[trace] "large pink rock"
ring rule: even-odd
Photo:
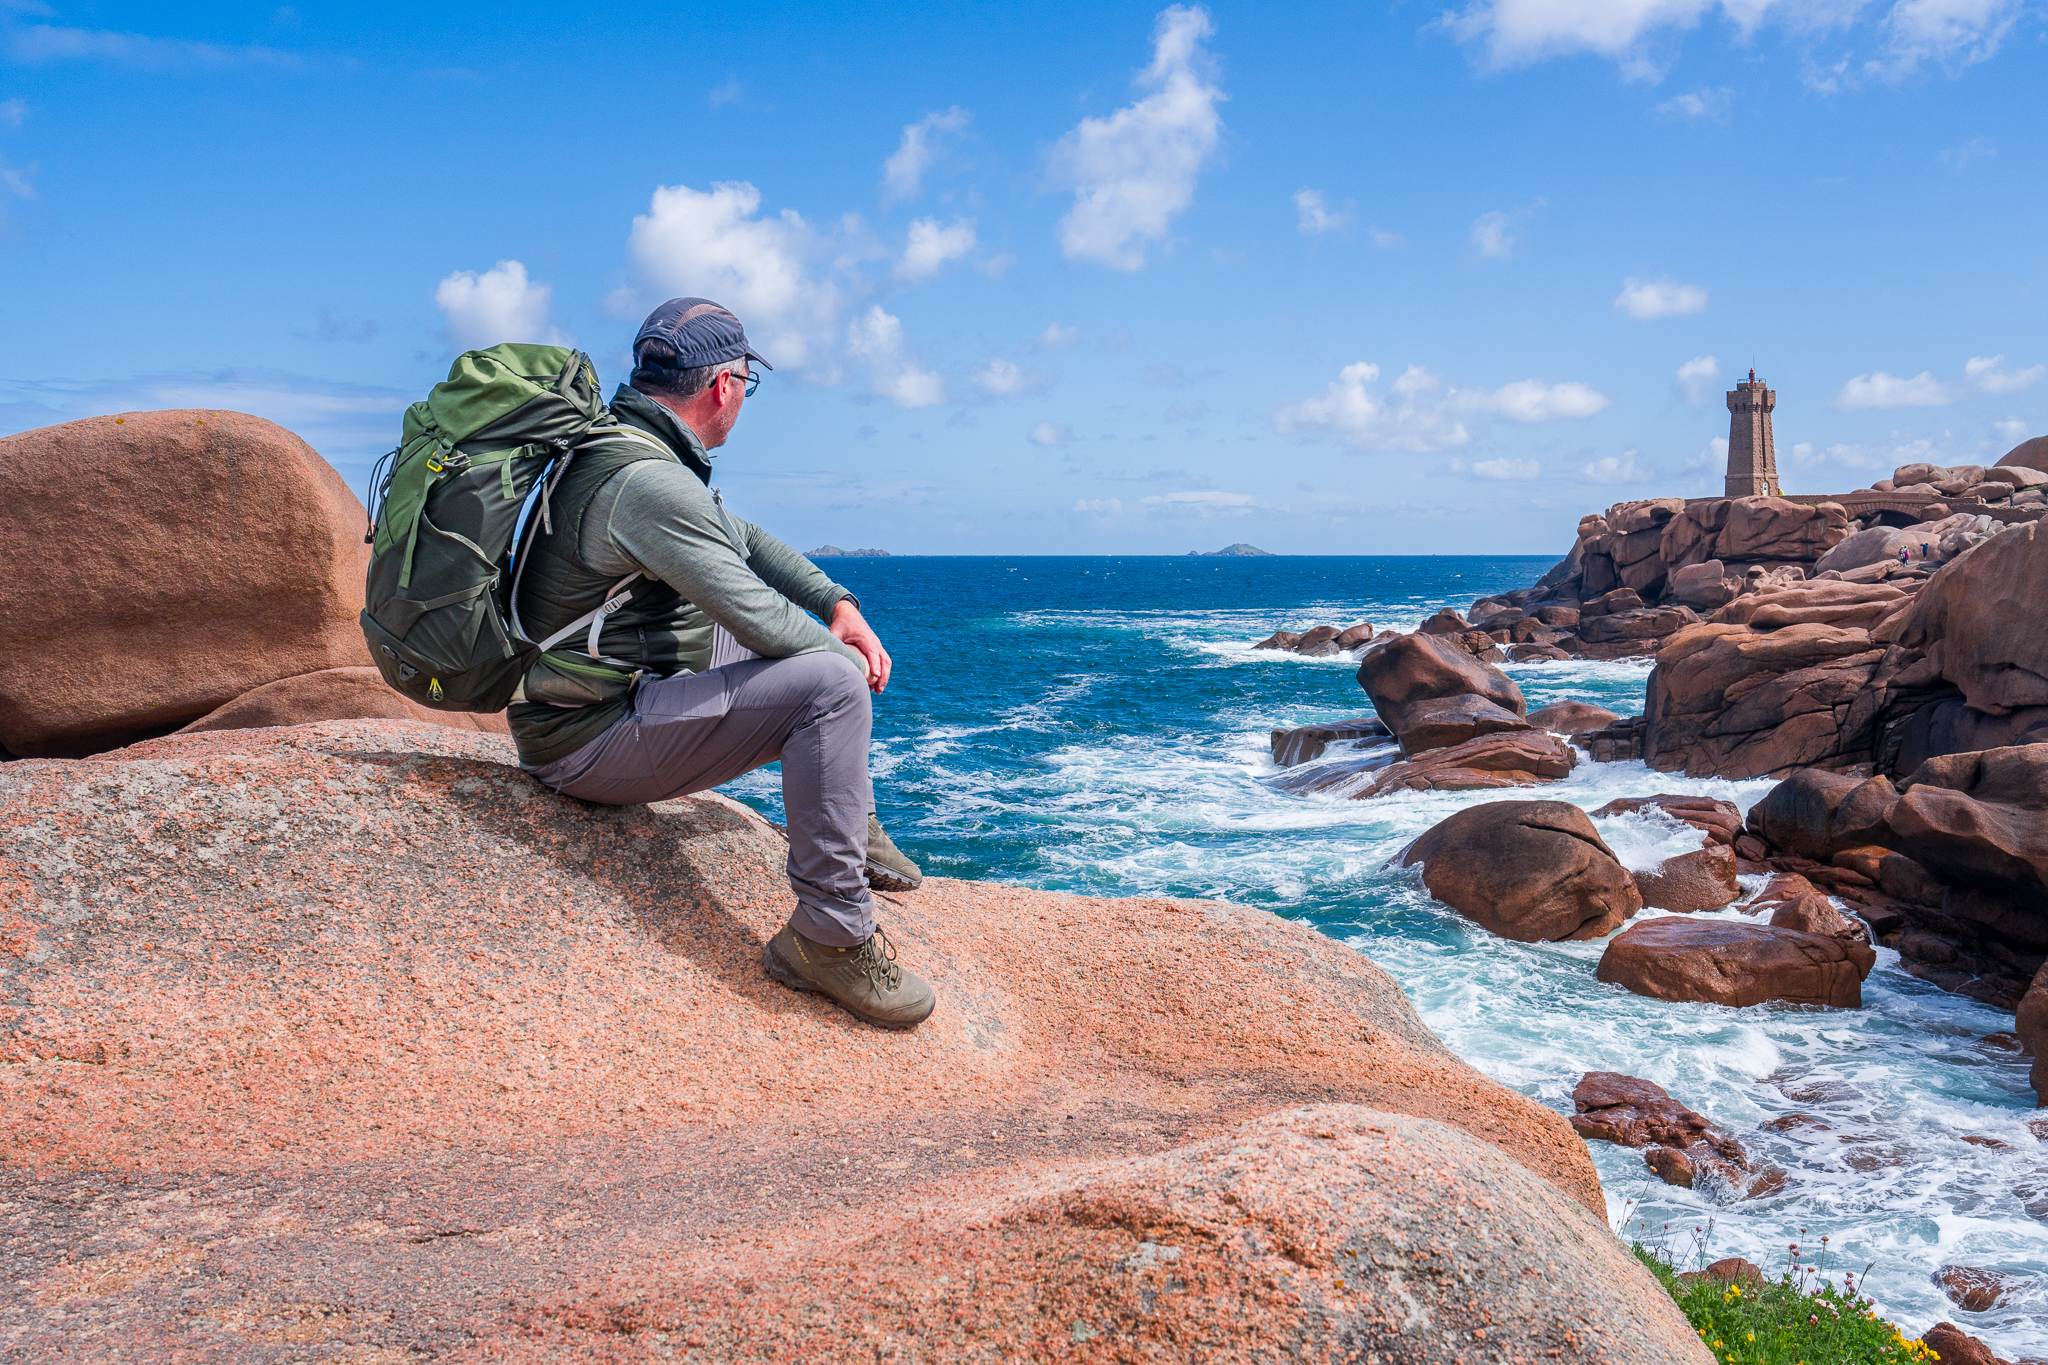
[[[1607,1227],[1593,1163],[1561,1115],[1478,1074],[1428,1033],[1391,977],[1345,944],[1259,909],[1158,898],[1111,901],[938,878],[880,911],[903,962],[937,984],[938,1012],[915,1033],[881,1033],[763,976],[759,954],[790,908],[782,835],[749,810],[710,794],[642,807],[597,807],[540,791],[501,738],[399,721],[348,721],[172,736],[96,758],[0,763],[0,1143],[10,1188],[87,1216],[43,1219],[6,1253],[18,1302],[7,1345],[25,1360],[119,1350],[131,1359],[240,1362],[264,1351],[578,1361],[661,1343],[708,1360],[954,1355],[970,1346],[1031,1359],[1074,1353],[1077,1322],[1109,1348],[1148,1332],[1162,1359],[1248,1356],[1344,1327],[1348,1341],[1431,1359],[1459,1358],[1482,1331],[1573,1359],[1706,1360]],[[1431,1319],[1392,1337],[1397,1274]],[[1196,964],[1222,962],[1257,988],[1222,990]]]
[[[1526,703],[1518,686],[1503,672],[1474,657],[1456,635],[1416,633],[1392,639],[1369,648],[1361,659],[1356,679],[1371,699],[1378,715],[1397,736],[1406,726],[1408,708],[1422,702],[1467,695],[1482,698],[1519,717],[1526,713]]]
[[[1763,496],[1692,503],[1663,526],[1661,558],[1672,570],[1713,560],[1755,563],[1811,563],[1846,537],[1848,516],[1842,505],[1830,503],[1810,506],[1780,498]]]
[[[1741,778],[1783,774],[1804,766],[1845,766],[1868,755],[1869,736],[1847,725],[1852,706],[1876,673],[1885,651],[1865,631],[1810,623],[1766,631],[1742,624],[1704,624],[1680,630],[1660,651],[1647,689],[1645,760],[1661,771],[1684,771],[1688,776]]]
[[[91,418],[0,438],[0,640],[0,746],[22,756],[81,755],[175,729],[279,678],[371,663],[358,624],[367,558],[364,509],[333,468],[302,440],[265,419],[228,411],[186,410]]]
[[[2038,436],[2019,443],[1996,463],[2000,466],[2028,468],[2037,470],[2048,469],[2048,436]]]

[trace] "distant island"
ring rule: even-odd
[[[1188,552],[1190,557],[1243,557],[1264,556],[1271,557],[1273,553],[1247,543],[1239,542],[1215,551],[1208,552],[1192,551]]]
[[[814,559],[824,557],[889,557],[889,552],[881,549],[866,548],[850,550],[827,544],[806,553],[808,557]],[[1257,551],[1251,553],[1263,553]]]

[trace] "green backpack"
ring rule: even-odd
[[[515,597],[525,552],[513,553],[524,515],[527,541],[550,524],[548,500],[579,447],[601,441],[630,440],[654,445],[651,437],[613,422],[587,355],[562,347],[507,343],[457,357],[447,379],[406,411],[401,445],[381,459],[372,476],[371,546],[361,624],[375,662],[387,684],[424,707],[457,712],[496,712],[516,699],[526,674],[541,654],[588,626],[591,655],[602,665],[632,666],[598,656],[594,640],[606,617],[630,600],[632,576],[613,586],[603,603],[545,640],[529,641],[519,624]]]

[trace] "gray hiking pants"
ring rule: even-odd
[[[864,874],[872,788],[867,764],[872,721],[869,689],[859,668],[836,652],[822,651],[779,659],[755,659],[639,686],[632,712],[573,754],[532,771],[546,786],[576,798],[603,804],[646,804],[706,790],[780,759],[789,842],[787,872],[798,903],[791,920],[800,935],[839,948],[857,946],[873,933],[873,909]]]

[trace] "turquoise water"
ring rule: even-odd
[[[1388,857],[1440,818],[1501,793],[1410,793],[1368,802],[1274,791],[1269,729],[1371,713],[1349,659],[1300,659],[1248,647],[1276,629],[1360,622],[1408,630],[1439,608],[1532,583],[1550,561],[1532,558],[1381,557],[1232,559],[1087,557],[826,560],[823,567],[857,593],[895,659],[895,681],[877,704],[873,766],[881,815],[897,840],[932,873],[1110,896],[1215,897],[1271,909],[1360,948],[1396,975],[1428,1025],[1473,1066],[1565,1113],[1581,1073],[1605,1068],[1652,1078],[1791,1175],[1783,1195],[1733,1204],[1649,1180],[1638,1152],[1592,1144],[1615,1221],[1689,1247],[1692,1229],[1713,1220],[1710,1255],[1744,1255],[1775,1274],[1791,1241],[1814,1247],[1828,1234],[1832,1265],[1860,1271],[1888,1313],[1918,1331],[1945,1316],[2009,1354],[2048,1354],[2048,1283],[1981,1316],[1950,1306],[1929,1278],[1944,1263],[2040,1272],[2048,1220],[2048,1161],[2023,1121],[2033,1110],[2023,1062],[1975,1040],[2013,1025],[2011,1016],[1914,981],[1885,949],[1859,1012],[1730,1008],[1649,1001],[1592,979],[1603,944],[1520,945],[1492,937],[1428,898],[1410,875],[1381,870]],[[1507,666],[1534,707],[1568,697],[1639,713],[1648,669],[1644,664],[1571,662]],[[1678,779],[1637,764],[1583,765],[1540,795],[1595,808],[1618,796],[1677,791],[1724,797],[1747,809],[1771,784]],[[1601,822],[1604,836],[1630,866],[1646,867],[1701,842],[1689,827],[1630,816]],[[777,779],[769,770],[728,789],[779,818]],[[1819,1118],[1829,1129],[1780,1136],[1755,1125],[1794,1111]],[[1963,1141],[1966,1135],[2006,1143],[2007,1152]]]

